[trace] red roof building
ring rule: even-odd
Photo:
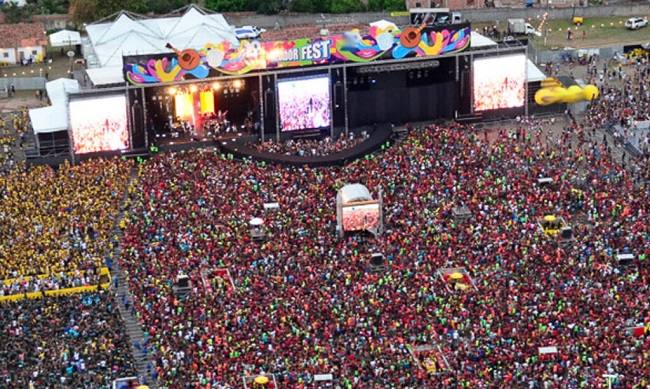
[[[21,63],[23,60],[27,61],[38,62],[42,61],[46,55],[46,47],[48,42],[43,23],[22,23],[20,24],[4,24],[0,25],[0,64],[9,65]]]

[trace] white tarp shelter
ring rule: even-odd
[[[360,184],[349,184],[340,189],[339,193],[340,193],[343,205],[352,202],[366,201],[373,200],[369,191],[364,185]]]
[[[102,86],[114,84],[124,84],[125,81],[123,76],[122,69],[118,67],[107,67],[105,68],[94,68],[86,69],[86,73],[93,85],[102,85]]]
[[[527,81],[528,83],[541,81],[547,78],[548,76],[543,73],[530,59],[527,59]]]
[[[30,108],[29,113],[30,120],[35,134],[42,133],[49,133],[59,131],[64,131],[68,129],[68,109],[64,106],[49,106],[41,108],[31,109]]]
[[[396,23],[382,19],[371,23],[370,24],[371,27],[376,27],[381,30],[386,30],[384,29],[390,28],[394,30],[397,29]]]
[[[476,49],[495,48],[497,47],[497,43],[491,39],[477,32],[472,31],[470,38],[470,49]]]
[[[557,354],[558,352],[558,350],[556,346],[548,346],[546,347],[538,347],[538,351],[540,355],[551,354]]]
[[[49,36],[50,43],[52,47],[62,47],[75,45],[79,45],[82,43],[80,33],[76,31],[62,30],[57,32],[50,35]]]
[[[234,33],[234,28],[230,26],[221,14],[210,14],[195,6],[190,6],[181,17],[168,17],[147,19],[125,12],[120,13],[113,22],[92,24],[85,26],[91,46],[88,50],[84,49],[84,53],[90,67],[110,68],[105,74],[92,80],[94,85],[106,85],[101,82],[107,81],[111,85],[119,77],[123,83],[123,62],[122,57],[126,55],[139,55],[171,53],[171,49],[165,48],[168,43],[179,50],[204,48],[208,44],[218,44],[225,40],[235,47],[239,47],[239,41]]]
[[[46,83],[45,87],[47,92],[47,95],[50,101],[53,106],[58,106],[63,107],[67,106],[67,96],[72,93],[78,93],[82,90],[77,80],[65,78],[60,78]]]
[[[60,78],[46,83],[45,86],[49,99],[52,105],[47,107],[31,109],[29,111],[30,120],[35,134],[42,133],[48,133],[67,130],[69,126],[68,109],[68,95],[71,93],[78,93],[81,89],[78,81],[72,79]]]

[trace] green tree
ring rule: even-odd
[[[405,11],[405,4],[403,0],[368,0],[368,10],[376,12],[389,11]]]
[[[361,12],[365,11],[365,5],[359,0],[337,0],[332,2],[330,9],[330,13],[342,13]]]
[[[0,6],[0,10],[4,13],[6,22],[9,24],[14,24],[18,23],[31,21],[32,8],[29,4],[21,7],[17,6],[17,4],[13,2],[5,2]]]
[[[149,4],[148,0],[71,0],[74,8],[73,21],[78,24],[96,21],[116,13],[123,10],[138,13],[142,13],[146,12]]]
[[[206,0],[205,3],[206,8],[212,10],[216,12],[239,12],[243,11],[248,7],[246,6],[247,0]]]
[[[152,12],[158,15],[163,15],[169,13],[173,11],[181,8],[191,3],[191,0],[157,0],[155,1],[151,1],[147,4],[147,8],[144,12]]]
[[[67,14],[70,6],[69,0],[28,0],[27,4],[31,6],[34,13],[41,14]]]

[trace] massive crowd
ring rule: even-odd
[[[357,145],[367,139],[367,135],[364,134],[355,136],[352,132],[349,137],[342,136],[334,140],[329,136],[321,140],[299,139],[294,139],[283,142],[279,142],[271,140],[263,142],[249,142],[246,145],[260,151],[288,155],[293,155],[307,157],[323,156],[339,152]]]
[[[648,192],[636,188],[597,138],[575,123],[558,133],[533,120],[492,134],[456,124],[417,129],[388,153],[338,168],[288,168],[233,161],[226,156],[198,151],[159,155],[140,166],[140,176],[123,242],[127,254],[123,262],[157,361],[157,376],[168,387],[237,387],[243,377],[272,372],[285,388],[307,388],[314,374],[332,373],[339,385],[349,388],[374,387],[390,388],[453,387],[606,388],[605,374],[620,374],[616,384],[625,387],[647,387],[649,338],[629,334],[627,327],[650,322],[648,272]],[[386,233],[376,238],[361,235],[337,239],[334,232],[336,190],[345,183],[360,182],[374,192],[383,187]],[[536,221],[548,213],[563,217],[573,228],[576,241],[563,247],[540,232]],[[439,268],[465,266],[477,289],[452,293],[436,275]],[[409,347],[434,346],[422,359],[435,360],[437,375],[430,379],[415,363]],[[247,221],[262,216],[270,235],[264,244],[251,242]],[[183,300],[174,294],[172,282],[181,273],[193,279],[193,292]],[[370,272],[368,258],[374,252],[384,253],[389,265],[385,273]],[[214,283],[209,276],[219,268],[229,268],[236,288],[225,282]],[[462,204],[471,209],[471,221],[463,223],[453,220],[452,208]],[[618,252],[635,255],[634,267],[622,268],[615,259]],[[280,212],[263,214],[264,202],[279,202]],[[538,347],[557,346],[558,354],[538,355]],[[540,177],[552,177],[555,183],[544,188],[536,184]]]
[[[240,388],[242,378],[271,373],[286,388],[314,387],[313,374],[332,373],[337,386],[347,388],[495,388],[607,388],[606,374],[618,377],[614,385],[621,388],[649,388],[650,334],[628,329],[650,324],[650,233],[647,153],[637,159],[614,161],[611,140],[596,135],[594,129],[618,121],[628,128],[648,112],[625,107],[625,98],[647,107],[647,67],[637,70],[641,81],[618,88],[602,80],[603,98],[593,103],[585,122],[559,125],[530,120],[492,133],[454,123],[413,129],[408,137],[383,154],[371,156],[344,167],[309,169],[234,161],[227,156],[199,150],[160,154],[140,165],[138,183],[129,190],[131,208],[125,216],[122,261],[134,298],[134,313],[145,326],[147,339],[142,349],[152,351],[157,363],[152,375],[169,388]],[[0,173],[0,279],[48,273],[42,282],[4,282],[3,294],[49,289],[88,281],[82,270],[93,272],[104,263],[118,206],[125,193],[132,162],[113,159],[57,168],[15,166]],[[116,302],[108,291],[0,304],[0,325],[4,341],[0,349],[0,388],[102,388],[115,378],[135,373]],[[377,237],[359,234],[338,238],[335,233],[335,191],[346,183],[364,183],[374,194],[383,189],[385,233]],[[560,216],[572,226],[575,240],[562,245],[539,230],[537,220],[549,214]],[[451,291],[438,270],[464,266],[474,283],[466,291]],[[252,242],[247,221],[254,217],[263,217],[268,235],[265,243]],[[183,273],[192,279],[191,293],[183,298],[174,292],[174,280]],[[372,271],[368,262],[372,253],[383,253],[389,265],[381,272]],[[472,211],[468,221],[454,220],[453,208],[462,205]],[[626,267],[617,262],[617,253],[631,253],[635,259]],[[279,202],[278,212],[263,213],[263,203]],[[557,352],[540,355],[538,347],[557,346]],[[549,185],[537,185],[544,176],[554,179]],[[79,272],[72,277],[60,277],[66,271]],[[627,162],[632,174],[621,167]]]
[[[115,158],[78,165],[72,165],[66,162],[55,169],[48,166],[27,167],[23,164],[0,175],[0,234],[2,238],[0,245],[0,279],[43,274],[57,275],[61,272],[99,268],[103,264],[118,207],[123,198],[133,163]]]
[[[11,389],[54,388],[108,389],[115,378],[135,375],[135,371],[128,338],[125,334],[123,322],[111,293],[101,291],[92,293],[55,297],[44,297],[0,304],[0,330],[2,334],[2,345],[0,349],[0,387]]]

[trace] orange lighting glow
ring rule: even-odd
[[[213,83],[212,88],[215,90],[219,90],[221,86],[218,82],[214,82],[216,83]]]
[[[191,85],[190,87],[190,91],[193,93],[197,91],[198,90],[196,85]]]
[[[193,115],[193,95],[189,94],[177,94],[175,97],[175,108],[176,116],[183,120],[188,120],[192,119]]]
[[[238,89],[241,88],[242,84],[243,83],[239,80],[235,80],[233,83],[233,86]]]

